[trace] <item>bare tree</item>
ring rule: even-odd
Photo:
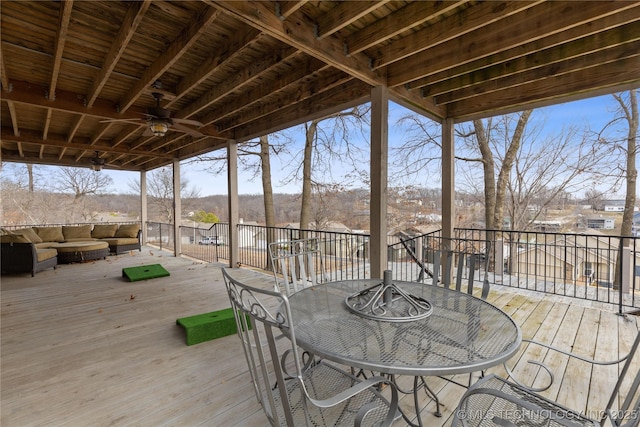
[[[636,166],[637,150],[637,142],[639,126],[639,118],[637,94],[635,89],[623,93],[613,94],[617,106],[615,117],[600,131],[598,139],[608,145],[615,147],[623,156],[624,169],[619,171],[621,177],[626,183],[625,205],[621,229],[621,237],[632,237],[633,218],[636,201],[637,181],[637,170]],[[629,246],[630,239],[622,238],[616,264],[614,280],[614,286],[620,288],[622,277],[621,278],[622,248]],[[622,124],[617,132],[622,132],[622,137],[615,133],[608,137],[605,136],[609,129],[615,129],[620,122]]]
[[[351,138],[359,138],[363,140],[368,140],[364,134],[364,126],[368,121],[370,107],[368,105],[355,107],[350,110],[336,113],[323,118],[314,120],[305,124],[305,142],[302,160],[296,172],[292,177],[299,177],[299,173],[302,172],[302,189],[300,219],[300,229],[308,229],[312,218],[312,202],[314,189],[334,185],[333,170],[339,165],[348,165],[349,169],[360,175],[367,175],[361,169],[365,162],[362,152],[358,145],[350,143]],[[322,176],[327,181],[321,182],[312,176],[312,169],[317,176]],[[360,132],[360,135],[354,135],[354,132]]]
[[[84,221],[91,220],[96,210],[96,206],[87,202],[86,196],[96,194],[108,193],[113,182],[111,176],[85,168],[59,167],[54,173],[54,189],[59,192],[72,195],[73,199],[67,220],[74,221],[78,217]]]
[[[178,220],[182,213],[174,214],[174,209],[173,168],[168,166],[153,170],[148,174],[147,185],[147,194],[149,197],[149,206],[157,211],[158,220],[173,223],[175,217],[178,216]],[[180,197],[183,202],[182,205],[183,210],[187,210],[191,209],[190,200],[198,198],[199,194],[198,190],[189,187],[189,181],[181,175],[180,184]],[[129,186],[134,192],[141,193],[140,180],[136,180],[129,183]]]

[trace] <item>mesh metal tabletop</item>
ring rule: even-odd
[[[303,348],[321,357],[351,366],[384,373],[418,376],[447,375],[478,371],[499,364],[511,357],[519,348],[521,341],[521,330],[508,315],[496,307],[485,301],[464,293],[439,287],[415,283],[394,281],[406,291],[426,299],[433,305],[433,313],[425,319],[398,323],[369,319],[352,312],[346,307],[345,297],[380,282],[380,280],[348,280],[307,288],[294,294],[289,297],[297,343]]]

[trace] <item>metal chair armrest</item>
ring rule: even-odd
[[[390,388],[392,395],[388,413],[382,426],[390,426],[398,415],[398,392],[394,384],[387,378],[380,376],[376,376],[357,382],[354,386],[342,391],[327,399],[318,400],[311,397],[304,386],[304,381],[299,381],[303,389],[306,396],[313,405],[322,408],[326,408],[331,407],[343,402],[368,389],[383,384],[387,384]],[[375,409],[375,405],[365,405],[360,409],[356,418],[355,427],[360,426],[362,421],[371,410]]]

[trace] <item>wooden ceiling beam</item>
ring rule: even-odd
[[[120,102],[120,111],[127,111],[140,96],[144,93],[145,89],[153,83],[188,51],[208,28],[211,23],[218,17],[219,11],[214,8],[207,7],[187,25],[179,35],[162,53],[142,74],[137,82],[128,93],[127,97]]]
[[[628,58],[580,70],[576,72],[554,76],[548,76],[543,83],[539,81],[526,83],[519,86],[517,91],[507,89],[495,91],[487,95],[483,94],[447,105],[448,117],[456,117],[456,121],[468,120],[482,116],[486,117],[497,114],[519,111],[525,108],[536,108],[553,104],[616,92],[640,86],[640,56],[633,56]]]
[[[335,6],[326,13],[322,14],[316,24],[316,35],[318,39],[322,39],[335,33],[389,2],[389,0],[381,1],[355,1],[337,2]]]
[[[263,98],[268,97],[289,87],[308,77],[312,73],[320,72],[329,68],[329,67],[320,61],[311,57],[303,66],[299,66],[269,83],[258,86],[252,89],[238,97],[233,101],[221,104],[220,107],[200,117],[201,121],[206,125],[212,124],[236,113],[241,110],[248,108],[263,101]]]
[[[497,58],[489,63],[495,64],[474,71],[441,81],[434,82],[420,88],[424,95],[437,96],[471,87],[471,86],[484,84],[489,81],[500,78],[504,78],[514,74],[536,69],[546,65],[573,59],[581,56],[616,47],[623,43],[631,42],[640,39],[640,20],[629,24],[593,34],[572,41],[561,46],[554,45],[543,49],[532,48],[527,50],[523,45],[524,50],[533,52],[533,53],[504,61]],[[628,34],[635,34],[638,36],[629,38]]]
[[[71,14],[73,6],[73,0],[62,0],[61,5],[58,27],[56,38],[52,63],[48,93],[48,98],[51,100],[55,100],[56,94],[56,90],[62,55],[64,51]]]
[[[285,20],[294,13],[305,5],[309,0],[302,0],[298,1],[276,1],[276,13],[281,20]]]
[[[636,40],[611,49],[597,50],[587,54],[573,57],[532,68],[525,68],[523,72],[506,74],[498,77],[486,78],[483,82],[447,92],[435,97],[436,104],[445,104],[459,101],[481,94],[485,95],[494,91],[517,87],[522,84],[545,79],[549,76],[566,74],[597,66],[638,55],[640,54],[640,41]],[[639,38],[640,40],[640,32],[637,32]]]
[[[426,77],[411,82],[404,85],[410,89],[422,89],[425,95],[436,95],[451,90],[451,85],[460,82],[462,88],[470,81],[475,81],[474,72],[478,71],[482,73],[485,68],[490,68],[499,73],[512,73],[525,68],[532,68],[538,60],[540,64],[552,61],[555,56],[567,54],[567,48],[570,56],[589,52],[593,43],[604,46],[608,43],[606,39],[619,37],[623,39],[629,38],[629,34],[637,34],[638,22],[640,18],[640,8],[633,8],[620,14],[616,14],[553,34],[547,37],[523,44],[507,50],[471,61],[456,67],[455,70],[449,69],[431,74]],[[594,36],[593,41],[587,37]],[[618,29],[621,25],[626,27]]]
[[[90,108],[98,97],[128,45],[151,4],[151,0],[140,1],[132,2],[120,26],[119,30],[112,43],[106,56],[102,67],[93,81],[92,86],[88,92],[87,97],[87,104]]]
[[[483,32],[490,32],[489,28],[500,27],[509,21],[510,16],[526,10],[542,2],[542,0],[534,1],[494,2],[493,1],[478,3],[458,13],[419,30],[405,37],[399,38],[384,47],[377,55],[372,58],[373,68],[377,69],[386,66],[390,66],[397,62],[404,64],[409,57],[416,56],[420,58],[422,67],[426,58],[430,58],[432,49],[449,41],[456,40],[463,40],[468,44],[476,40],[472,37],[461,37],[474,31]],[[454,50],[449,50],[449,55],[456,59],[461,52]],[[389,87],[397,85],[389,83]],[[417,55],[422,52],[422,56]]]
[[[133,154],[170,159],[173,156],[159,152],[152,153],[147,150],[138,150],[125,147],[115,147],[104,143],[91,145],[89,138],[79,138],[74,142],[67,142],[66,137],[60,134],[49,134],[45,145],[76,150],[96,150],[108,153]],[[39,132],[24,129],[20,136],[14,136],[9,127],[3,126],[0,129],[0,138],[2,141],[42,145],[44,143]]]
[[[321,41],[317,39],[314,29],[314,23],[302,14],[294,14],[283,22],[272,10],[273,8],[271,2],[254,2],[218,1],[206,0],[211,4],[221,8],[230,15],[289,45],[321,60],[326,63],[347,73],[371,85],[386,85],[386,76],[378,71],[371,70],[369,63],[369,58],[361,54],[345,56],[343,42],[335,37],[327,37]]]
[[[416,26],[420,25],[458,7],[462,4],[467,2],[467,0],[460,0],[458,1],[432,2],[413,2],[391,14],[373,23],[350,35],[345,41],[347,55],[359,53]]]
[[[234,73],[232,77],[224,80],[221,84],[215,86],[196,100],[181,110],[176,112],[174,116],[180,118],[188,118],[193,116],[221,99],[226,95],[258,79],[262,73],[279,64],[282,61],[299,54],[294,48],[285,48],[277,52],[266,57],[259,61],[254,61],[244,69]]]
[[[211,76],[219,68],[239,57],[259,39],[260,33],[256,30],[252,29],[245,32],[238,32],[225,44],[223,53],[216,55],[211,55],[195,70],[184,77],[176,86],[176,94],[175,98],[164,105],[165,108],[169,108],[185,95],[186,95]]]
[[[298,104],[303,100],[313,98],[323,99],[328,91],[347,85],[354,78],[341,72],[333,72],[328,74],[326,73],[321,75],[311,83],[301,84],[297,91],[292,91],[296,94],[293,98],[289,92],[283,93],[276,93],[272,96],[267,97],[267,100],[248,110],[242,111],[234,116],[215,123],[219,132],[225,132],[249,122],[254,121],[275,111],[280,111],[289,105]]]
[[[284,108],[273,110],[268,114],[252,122],[245,123],[235,131],[235,140],[240,142],[288,128],[310,120],[323,117],[368,102],[371,90],[370,85],[356,79],[352,79],[341,86],[336,87],[334,91],[328,91],[311,98],[306,99],[298,103],[292,104]]]
[[[139,119],[146,114],[146,109],[140,108],[133,108],[126,112],[118,114],[112,100],[96,99],[93,107],[89,108],[85,104],[83,95],[66,91],[58,90],[57,95],[55,100],[51,101],[46,100],[44,87],[25,82],[15,81],[11,81],[12,91],[3,93],[2,101],[12,101],[16,103],[25,104],[32,106],[44,108],[50,108],[67,113],[82,114],[103,119]]]
[[[413,56],[399,63],[389,65],[387,69],[389,86],[396,86],[408,83],[433,73],[451,69],[474,60],[529,43],[568,29],[597,20],[637,5],[633,3],[622,2],[618,8],[612,8],[613,3],[595,2],[552,2],[543,3],[527,9],[510,19],[498,20],[487,26],[468,33],[468,37],[458,37],[446,43],[442,43],[425,52]]]

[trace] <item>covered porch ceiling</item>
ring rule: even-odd
[[[373,88],[388,87],[391,100],[435,119],[466,120],[616,92],[640,86],[640,2],[623,1],[376,1],[157,1],[0,1],[0,161],[87,167],[97,153],[108,168],[126,171],[146,171],[229,146],[228,141],[242,142],[371,100]],[[371,235],[371,277],[380,277],[387,264],[384,182],[372,187],[372,217],[376,222]],[[238,194],[229,191],[230,230],[238,230]],[[239,266],[237,232],[230,231],[230,265]],[[443,217],[451,222],[443,229],[443,237],[452,235],[451,199]],[[165,136],[148,135],[150,126],[170,125]],[[179,201],[179,173],[174,181],[176,212],[181,212]],[[99,289],[105,290],[103,277],[92,272],[91,279],[100,278]],[[174,254],[180,254],[180,239],[174,239]],[[157,106],[153,93],[163,95]],[[174,235],[179,235],[179,223],[175,221]],[[142,224],[146,223],[146,211],[142,207]]]
[[[227,140],[243,141],[368,101],[373,87],[386,85],[393,101],[436,119],[450,118],[459,121],[605,94],[640,86],[640,2],[634,1],[259,1],[1,1],[1,161],[87,167],[96,151],[108,168],[142,172],[227,146]],[[166,123],[170,127],[164,136],[155,136],[147,130],[152,120]],[[159,110],[152,94],[162,94]]]

